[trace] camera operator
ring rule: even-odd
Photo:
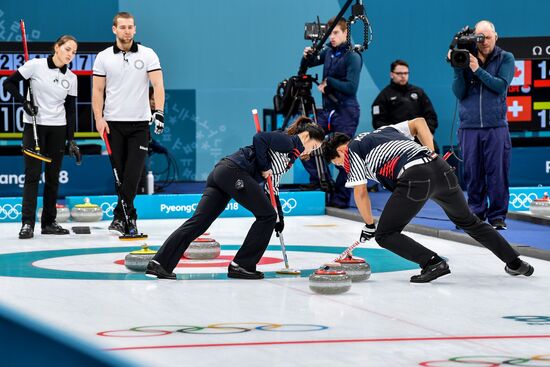
[[[337,132],[345,133],[349,136],[354,136],[359,122],[360,107],[356,96],[362,64],[362,59],[359,53],[352,50],[347,40],[348,31],[346,19],[341,19],[330,34],[330,46],[323,49],[317,57],[311,57],[312,47],[305,48],[302,63],[308,67],[324,64],[322,81],[318,87],[323,95],[323,109],[318,116],[318,122],[324,129],[326,133]],[[346,172],[341,167],[337,167],[339,171],[335,184],[334,191],[327,206],[342,208],[348,208],[351,195],[351,189],[345,188]],[[304,166],[310,175],[310,184],[308,188],[319,188],[319,179],[314,160],[304,161]],[[336,18],[331,18],[326,27],[331,26]]]
[[[429,98],[423,89],[409,83],[409,66],[407,62],[403,60],[396,60],[390,64],[390,84],[381,91],[372,104],[372,122],[374,129],[378,129],[384,126],[391,125],[419,117],[424,117],[433,136],[438,125],[437,115]],[[434,139],[435,152],[439,153],[438,147]]]
[[[455,67],[452,89],[459,101],[459,116],[460,122],[458,137],[464,162],[464,180],[467,187],[468,203],[472,211],[482,220],[487,219],[492,226],[500,230],[506,229],[505,219],[508,211],[509,193],[509,174],[511,143],[506,116],[507,110],[506,100],[507,90],[513,78],[514,72],[514,55],[496,46],[497,34],[494,26],[491,22],[484,20],[477,23],[475,27],[475,35],[484,35],[484,40],[477,43],[477,50],[469,56],[469,66],[463,69]]]

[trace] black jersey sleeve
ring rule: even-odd
[[[290,152],[294,147],[291,137],[281,132],[260,132],[255,135],[253,139],[253,145],[256,153],[257,167],[262,171],[268,171],[271,167],[271,161],[269,157],[269,149],[277,152],[286,153]]]
[[[21,103],[25,101],[24,97],[19,93],[19,88],[18,86],[19,82],[25,80],[25,79],[18,70],[5,79],[3,85],[4,89],[14,98],[16,102]]]
[[[66,113],[66,119],[67,123],[66,127],[67,131],[67,140],[74,140],[74,134],[76,123],[76,96],[67,95],[64,105]]]

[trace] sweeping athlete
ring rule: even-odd
[[[176,279],[176,275],[172,272],[191,242],[207,230],[211,224],[223,211],[232,198],[255,216],[256,220],[251,227],[241,247],[228,268],[228,276],[232,278],[253,279],[262,279],[265,274],[255,269],[265,251],[274,229],[278,232],[282,232],[284,228],[281,206],[278,195],[278,188],[282,174],[289,170],[297,158],[304,157],[320,146],[324,138],[324,130],[306,117],[299,117],[287,131],[260,132],[254,136],[252,145],[240,148],[237,152],[222,159],[208,176],[204,192],[193,216],[169,236],[147,267],[146,274],[157,278]],[[264,182],[271,175],[279,214],[279,220],[276,224],[277,215],[269,200],[267,187],[262,188],[259,183]]]
[[[80,151],[74,140],[74,131],[76,116],[77,77],[67,66],[73,59],[77,50],[77,40],[69,35],[63,35],[54,44],[54,53],[47,58],[36,58],[28,61],[4,81],[4,88],[13,96],[15,100],[23,105],[24,115],[23,147],[33,147],[35,143],[33,128],[33,118],[36,122],[36,133],[42,147],[41,151],[52,161],[45,164],[45,181],[41,222],[41,234],[68,235],[68,230],[61,227],[56,221],[56,202],[59,184],[59,175],[67,141],[69,152],[80,164]],[[34,236],[38,190],[43,161],[24,153],[25,173],[22,206],[22,225],[19,235],[19,239],[28,239]],[[19,92],[19,81],[28,82],[33,92],[32,101],[29,92],[24,98]]]
[[[506,264],[505,271],[512,276],[522,275],[530,276],[535,269],[529,264],[519,259],[519,255],[510,245],[491,225],[483,222],[469,209],[452,167],[444,160],[433,153],[433,138],[423,117],[381,128],[370,133],[362,133],[352,140],[344,134],[336,133],[324,146],[325,158],[337,165],[344,167],[348,175],[346,186],[353,187],[355,201],[365,224],[361,234],[361,242],[374,237],[379,245],[410,261],[417,263],[422,269],[420,274],[411,277],[410,281],[416,283],[425,283],[450,273],[448,263],[437,254],[402,233],[404,228],[422,208],[429,198],[434,200],[445,212],[451,221],[492,252]],[[371,205],[366,186],[368,178],[379,182],[392,193],[383,210],[376,229],[372,213]],[[412,140],[415,135],[426,146],[421,146]]]

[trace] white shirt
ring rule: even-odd
[[[65,67],[61,69],[57,68],[53,62],[45,58],[36,58],[28,61],[18,69],[19,73],[26,79],[30,79],[30,85],[33,93],[34,105],[38,107],[38,113],[36,117],[36,121],[38,125],[58,126],[62,126],[66,125],[66,114],[64,105],[67,95],[77,96],[77,77],[72,71]],[[24,112],[22,120],[26,123],[32,123],[32,118]],[[26,100],[30,100],[29,93]]]
[[[153,50],[134,42],[129,52],[122,51],[115,45],[103,50],[97,55],[93,67],[93,75],[97,77],[106,77],[106,94],[103,115],[106,121],[148,121],[151,117],[149,101],[149,72],[161,69],[159,58]]]

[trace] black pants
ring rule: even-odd
[[[48,225],[55,221],[57,212],[56,208],[56,204],[59,182],[59,174],[64,154],[66,135],[66,126],[53,126],[37,125],[37,132],[41,153],[52,159],[52,163],[44,163],[45,167],[45,173],[44,177],[45,181],[43,197],[43,208],[41,220],[41,226]],[[36,217],[36,208],[37,204],[38,188],[42,171],[42,161],[24,154],[25,172],[25,179],[23,191],[22,223],[29,224],[34,228]],[[32,124],[25,123],[23,135],[23,147],[34,150],[35,146]]]
[[[431,162],[411,167],[405,171],[398,181],[397,186],[385,206],[378,223],[375,238],[379,245],[423,267],[435,253],[407,236],[401,233],[403,229],[421,209],[428,199],[433,199],[445,212],[449,219],[506,263],[516,259],[519,255],[501,235],[490,225],[481,221],[470,211],[453,170],[444,160],[438,157]]]
[[[122,185],[119,192],[119,199],[116,207],[114,210],[114,218],[122,220],[124,216],[120,198],[123,198],[126,203],[128,210],[128,216],[137,220],[137,214],[133,203],[144,166],[148,150],[149,132],[148,122],[108,122],[110,130],[108,137],[111,146],[113,163],[118,172],[119,178]]]
[[[267,197],[258,183],[250,175],[228,159],[223,159],[216,166],[207,179],[205,190],[193,216],[169,236],[153,259],[158,261],[166,271],[172,272],[176,266],[191,242],[205,232],[211,224],[223,211],[231,198],[254,214],[256,220],[252,225],[241,247],[233,260],[242,267],[250,271],[254,271],[266,249],[274,228],[276,220],[276,213]],[[235,189],[235,182],[240,179],[244,182],[244,188],[240,190]]]

